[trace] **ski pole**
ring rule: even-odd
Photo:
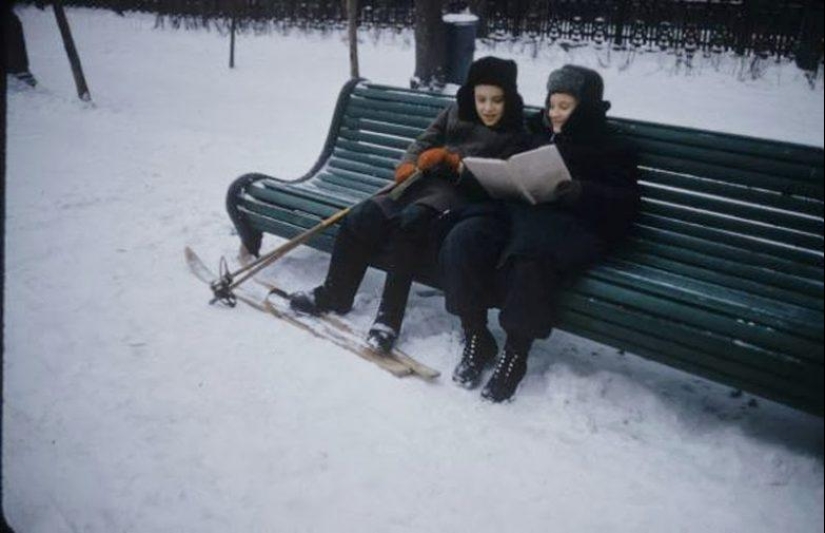
[[[228,301],[231,297],[231,291],[244,282],[297,247],[306,242],[320,232],[333,225],[346,216],[353,208],[361,203],[340,210],[315,226],[306,230],[292,239],[265,255],[233,272],[229,272],[225,260],[222,260],[220,268],[220,278],[211,284],[215,297],[214,301]],[[421,177],[422,171],[416,170],[411,177],[399,184],[391,183],[383,187],[373,194],[367,200],[389,191],[392,198],[397,200],[406,189]],[[236,280],[234,277],[244,274]]]

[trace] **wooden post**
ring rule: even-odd
[[[348,20],[349,55],[350,57],[350,69],[351,79],[360,78],[357,45],[357,26],[358,4],[358,0],[347,0]]]
[[[231,22],[230,45],[230,51],[229,68],[233,69],[235,65],[235,45],[236,23],[236,15],[233,11]]]
[[[73,40],[68,22],[60,0],[54,0],[53,7],[57,22],[70,63],[76,85],[79,98],[84,101],[91,101],[91,97],[82,69],[79,57]]]

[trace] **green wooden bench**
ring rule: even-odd
[[[559,328],[818,415],[823,416],[823,150],[785,143],[622,119],[611,119],[611,125],[638,146],[643,197],[642,210],[627,244],[603,264],[588,272],[564,294]],[[227,201],[230,215],[257,230],[291,238],[344,207],[362,200],[392,179],[394,166],[412,139],[421,132],[453,97],[389,87],[356,80],[343,86],[322,155],[307,175],[296,181],[284,181],[259,174],[242,175],[230,188]],[[330,228],[308,244],[330,252],[337,228]],[[437,287],[433,273],[422,273],[420,281]]]

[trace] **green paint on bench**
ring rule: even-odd
[[[579,279],[563,296],[560,312],[561,329],[823,416],[823,150],[781,142],[622,119],[611,119],[611,126],[632,141],[639,151],[643,207],[629,240],[614,256]],[[453,98],[361,81],[348,83],[342,90],[321,157],[308,174],[294,182],[260,176],[231,199],[247,222],[257,230],[291,238],[330,215],[365,198],[392,179],[394,166],[408,145]],[[338,228],[330,228],[308,244],[330,252]],[[421,282],[437,285],[432,271],[422,273]]]

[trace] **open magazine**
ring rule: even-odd
[[[554,200],[557,187],[560,182],[572,180],[570,174],[555,145],[549,145],[514,155],[507,160],[470,157],[463,158],[464,165],[471,171],[492,198],[512,199],[522,199],[533,205]]]

